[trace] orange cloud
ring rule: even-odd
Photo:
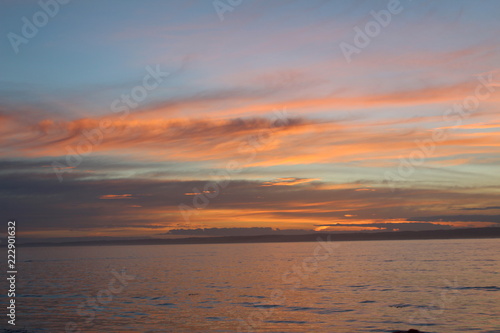
[[[111,194],[107,195],[103,195],[98,198],[101,199],[113,199],[111,200],[120,199],[130,199],[132,198],[132,194],[119,194],[117,195]]]

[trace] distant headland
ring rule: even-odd
[[[470,239],[493,238],[500,238],[500,227],[486,227],[484,228],[466,228],[442,230],[408,231],[372,232],[340,233],[326,233],[318,232],[310,234],[296,235],[266,235],[244,236],[202,237],[193,237],[169,239],[161,238],[156,238],[120,240],[91,240],[87,241],[49,242],[26,243],[19,246],[26,247],[57,246],[100,246],[123,245],[159,245],[192,244],[212,244],[235,243],[259,243],[282,242],[311,242],[327,238],[332,241],[363,241],[386,240],[418,240],[441,239]]]

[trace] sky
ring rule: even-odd
[[[361,1],[224,0],[184,1],[53,0],[27,1],[1,0],[0,19],[0,125],[0,209],[4,219],[15,219],[25,237],[151,237],[173,235],[224,234],[267,232],[338,231],[421,230],[500,226],[500,116],[500,1],[423,1],[419,0]]]

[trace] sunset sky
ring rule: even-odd
[[[495,226],[500,225],[500,1],[260,1],[256,0],[184,1],[74,1],[64,4],[49,0],[45,11],[37,1],[2,0],[0,58],[0,208],[4,220],[15,219],[25,237],[156,236],[178,229],[260,227],[311,230],[411,230]]]

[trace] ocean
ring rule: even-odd
[[[16,293],[16,329],[28,332],[349,332],[390,332],[412,328],[431,333],[458,332],[500,333],[500,239],[492,239],[329,242],[325,239],[317,242],[191,245],[99,246],[19,248]],[[1,327],[9,327],[5,314]],[[2,295],[2,305],[6,304],[7,295]]]

